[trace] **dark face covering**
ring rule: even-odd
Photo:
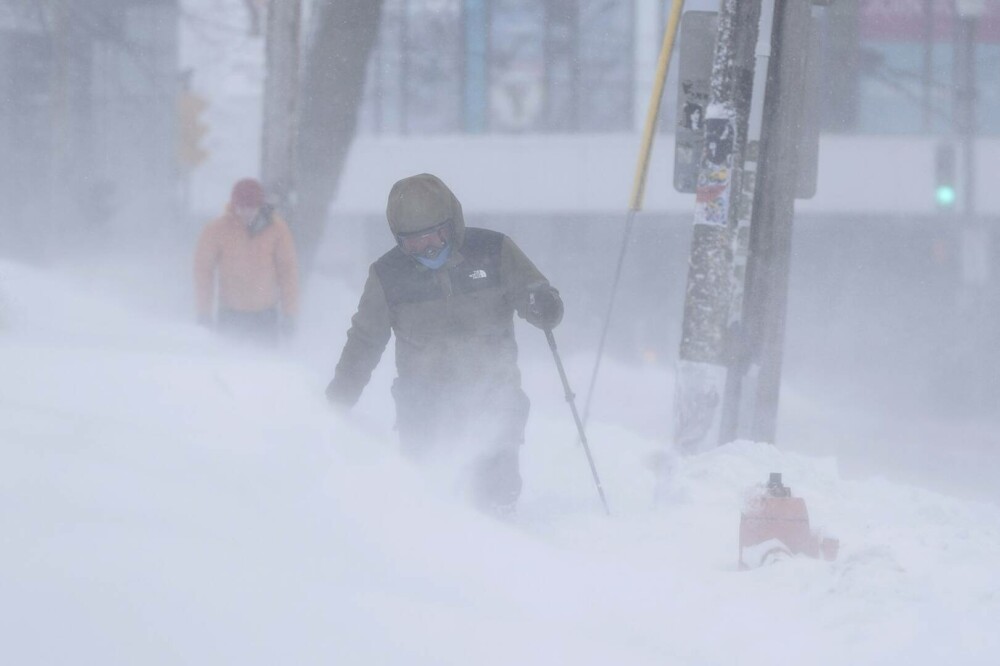
[[[251,235],[255,235],[264,229],[272,221],[273,207],[267,204],[263,204],[259,208],[256,214],[247,224],[248,231]]]

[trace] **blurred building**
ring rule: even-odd
[[[5,214],[0,226],[8,249],[43,252],[62,241],[71,242],[80,235],[111,231],[143,234],[166,223],[176,212],[177,186],[176,102],[178,89],[177,0],[105,0],[37,2],[33,0],[0,0],[0,151],[8,165],[0,179],[0,195],[5,203]]]
[[[633,52],[636,24],[634,3],[599,0],[388,0],[385,4],[379,42],[371,61],[364,124],[367,131],[409,134],[453,132],[581,132],[630,130],[633,124]]]
[[[395,134],[523,132],[627,132],[641,125],[669,0],[548,0],[385,0],[380,38],[370,65],[363,123],[365,132]],[[838,0],[815,9],[822,62],[822,121],[826,131],[868,134],[920,134],[951,131],[954,101],[955,0]],[[987,2],[976,29],[978,94],[976,104],[981,132],[996,135],[1000,129],[1000,3]],[[718,0],[688,0],[685,9],[717,10]],[[672,129],[675,110],[669,101],[664,105],[661,129]],[[675,66],[668,89],[668,100],[676,85]]]
[[[827,62],[825,70],[832,73],[847,63],[846,98],[856,100],[853,110],[845,109],[839,119],[828,118],[828,122],[849,131],[898,134],[949,133],[955,129],[956,86],[962,77],[959,39],[958,1],[950,0],[851,0],[837,9],[837,2],[827,14],[825,23]],[[1000,3],[982,0],[974,29],[976,60],[973,73],[976,82],[975,112],[979,134],[1000,135],[1000,19]],[[839,43],[857,45],[850,49],[835,45]],[[833,94],[826,100],[833,103]]]

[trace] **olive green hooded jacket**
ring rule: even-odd
[[[348,406],[355,404],[381,357],[391,335],[395,335],[397,379],[393,390],[398,403],[410,396],[417,401],[439,394],[478,396],[487,401],[514,393],[521,395],[513,315],[530,318],[528,293],[549,290],[558,304],[558,315],[543,325],[552,328],[561,317],[562,305],[556,290],[510,238],[498,232],[465,227],[461,206],[450,190],[434,176],[422,174],[398,182],[390,194],[386,215],[394,235],[427,229],[449,219],[453,224],[450,255],[442,268],[429,269],[402,251],[398,245],[373,263],[333,379],[326,392],[331,401]]]

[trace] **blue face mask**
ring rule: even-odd
[[[436,257],[432,259],[421,256],[414,257],[422,264],[428,268],[436,270],[443,266],[446,262],[450,254],[450,243],[448,243],[440,250]]]

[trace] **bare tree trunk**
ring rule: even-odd
[[[262,6],[269,0],[243,0],[248,16],[250,23],[248,31],[249,35],[253,37],[259,37],[261,32],[260,19]],[[274,0],[275,3],[281,0]]]
[[[271,0],[267,14],[266,75],[264,90],[261,175],[265,190],[285,215],[291,217],[295,201],[294,162],[297,121],[296,111],[299,86],[299,45],[301,0]]]
[[[315,25],[308,50],[302,90],[300,122],[297,150],[297,201],[295,218],[295,232],[302,268],[306,272],[311,268],[326,222],[328,207],[334,196],[356,128],[358,112],[362,100],[368,60],[377,35],[383,0],[318,0],[313,13]]]

